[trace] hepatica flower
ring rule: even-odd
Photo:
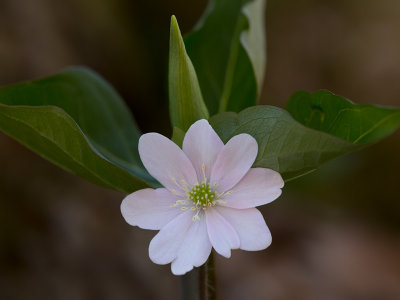
[[[182,149],[170,140],[156,132],[142,135],[139,141],[139,154],[144,165],[150,174],[162,184],[165,188],[139,190],[127,196],[121,204],[122,215],[129,224],[145,229],[160,230],[152,240],[149,247],[149,256],[154,263],[161,264],[171,263],[172,274],[181,275],[205,263],[212,249],[223,256],[229,258],[231,254],[231,249],[241,249],[251,251],[266,249],[271,244],[271,234],[260,212],[254,207],[271,202],[280,196],[284,184],[280,174],[272,170],[263,168],[251,168],[257,156],[258,146],[256,140],[248,134],[238,134],[224,144],[206,120],[199,120],[190,127],[185,136]]]

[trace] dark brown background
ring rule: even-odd
[[[274,241],[269,249],[259,252],[234,251],[231,259],[217,258],[219,293],[222,299],[321,300],[389,300],[400,299],[400,195],[399,191],[400,147],[400,131],[382,142],[365,150],[331,162],[315,173],[287,185],[281,198],[261,209],[273,234]],[[123,194],[102,189],[65,172],[45,161],[0,132],[0,299],[176,299],[180,281],[169,272],[169,266],[159,266],[150,262],[147,252],[148,243],[155,233],[128,226],[120,216],[119,207]],[[88,65],[99,72],[116,87],[131,108],[143,132],[156,131],[169,135],[166,89],[167,53],[170,14],[177,15],[183,33],[190,30],[206,5],[205,0],[165,0],[149,1],[111,0],[0,0],[0,85],[52,74],[69,65]],[[290,94],[298,89],[313,90],[325,88],[360,103],[400,105],[400,2],[395,0],[297,0],[269,0],[267,12],[268,42],[268,63],[266,80],[261,103],[283,106]]]

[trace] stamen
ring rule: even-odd
[[[206,169],[204,162],[202,165],[203,182],[205,185],[207,182],[207,178],[205,173],[205,169]]]
[[[196,215],[192,217],[193,222],[194,221],[196,221],[200,220],[200,218],[196,213]]]
[[[200,211],[198,208],[197,212],[192,218],[193,221],[197,221],[201,219],[200,218],[199,215]]]
[[[201,165],[204,180],[201,183],[197,182],[193,185],[188,186],[185,180],[181,179],[178,183],[175,178],[170,179],[179,187],[184,190],[186,195],[185,198],[187,199],[182,199],[176,200],[176,203],[169,206],[174,207],[179,206],[182,211],[190,210],[195,213],[192,218],[193,222],[201,219],[200,213],[205,210],[218,204],[224,204],[227,202],[220,198],[226,194],[231,194],[232,190],[226,192],[218,193],[215,189],[218,185],[217,181],[210,186],[205,174],[206,167],[204,163]],[[174,189],[170,191],[174,194],[178,192]]]
[[[175,185],[181,189],[185,190],[184,191],[188,190],[187,184],[185,180],[184,179],[180,180],[180,183],[176,182],[178,181],[173,177],[172,179],[171,177],[171,180]],[[177,192],[174,190],[170,191],[175,194],[173,191]]]
[[[220,193],[216,193],[217,198],[224,196],[225,194],[230,195],[233,193],[233,190],[228,190],[230,191]]]

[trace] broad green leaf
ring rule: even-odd
[[[287,111],[273,106],[255,106],[238,113],[222,113],[212,117],[210,123],[225,143],[235,135],[242,133],[247,133],[253,136],[257,140],[259,149],[254,167],[259,167],[270,168],[279,172],[285,180],[290,180],[306,174],[314,170],[323,163],[338,156],[361,148],[361,145],[355,144],[349,142],[326,133],[305,127],[291,117]]]
[[[305,91],[299,91],[292,95],[287,104],[286,108],[297,121],[308,127],[322,131],[351,142],[360,144],[371,143],[387,136],[397,129],[400,125],[400,108],[396,108],[368,105],[363,105],[355,104],[348,100],[332,93],[328,91],[318,91],[314,93],[310,93]]]
[[[184,140],[185,132],[179,128],[178,127],[174,127],[173,130],[172,138],[171,138],[174,143],[175,143],[181,148],[182,148],[183,140]]]
[[[185,46],[181,34],[176,18],[173,15],[171,19],[170,38],[169,69],[168,79],[169,85],[169,105],[171,121],[173,126],[185,131],[196,121],[203,118],[207,119],[209,115],[203,100],[196,73],[192,63],[186,52]]]
[[[109,84],[92,71],[82,68],[71,68],[50,77],[0,88],[0,129],[40,155],[67,170],[101,186],[126,192],[130,192],[148,185],[141,179],[152,181],[140,161],[137,148],[139,132],[127,108],[119,96]]]
[[[265,28],[264,24],[265,0],[211,0],[203,16],[192,33],[185,38],[186,47],[197,73],[204,98],[211,115],[218,112],[229,111],[238,112],[245,108],[255,105],[261,91],[264,74],[266,58],[265,51]]]

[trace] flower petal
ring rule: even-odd
[[[147,189],[139,190],[125,197],[121,205],[121,212],[127,223],[133,226],[139,226],[140,228],[147,229],[156,230],[160,229],[183,211],[176,207],[171,207],[179,198],[171,193],[170,191],[164,188],[156,189]]]
[[[279,173],[270,169],[260,168],[251,168],[238,184],[234,186],[230,195],[226,195],[224,199],[227,202],[220,205],[240,209],[254,207],[272,202],[281,195],[281,189],[285,183]]]
[[[207,229],[211,244],[218,253],[228,258],[231,256],[231,249],[238,249],[240,245],[240,240],[238,235],[232,226],[213,208],[208,208],[205,212],[206,219],[207,225]]]
[[[217,191],[224,192],[230,189],[241,180],[244,175],[248,172],[255,160],[258,150],[258,146],[256,140],[251,136],[247,134],[239,134],[229,140],[219,153],[211,173],[211,184],[218,184]]]
[[[240,239],[240,249],[249,251],[253,251],[262,250],[266,248],[271,244],[272,240],[271,234],[268,228],[262,215],[257,208],[241,209],[237,209],[226,207],[216,207],[216,210],[230,223],[237,233]]]
[[[200,266],[205,263],[211,251],[211,244],[209,240],[205,218],[204,217],[199,220],[192,222],[192,224],[187,232],[176,257],[171,266],[172,273],[176,275],[182,275],[196,267]]]
[[[196,122],[188,129],[183,142],[183,150],[192,163],[196,171],[200,183],[204,180],[204,174],[208,179],[210,178],[211,170],[219,152],[220,152],[224,145],[222,141],[210,125],[207,120],[203,119]],[[205,167],[204,172],[202,168],[203,163]]]
[[[154,263],[161,264],[167,264],[171,262],[175,259],[178,252],[191,224],[193,223],[192,218],[194,214],[193,211],[186,211],[175,218],[161,229],[159,233],[154,237],[150,243],[149,248],[149,254],[150,258]]]
[[[181,185],[181,180],[185,180],[186,184],[192,185],[197,182],[197,176],[192,164],[185,154],[177,145],[167,138],[157,133],[148,133],[141,136],[139,140],[139,154],[144,165],[148,172],[164,186],[170,190],[177,190],[180,194],[184,194],[182,189],[180,191],[178,185],[174,183],[174,179]]]

